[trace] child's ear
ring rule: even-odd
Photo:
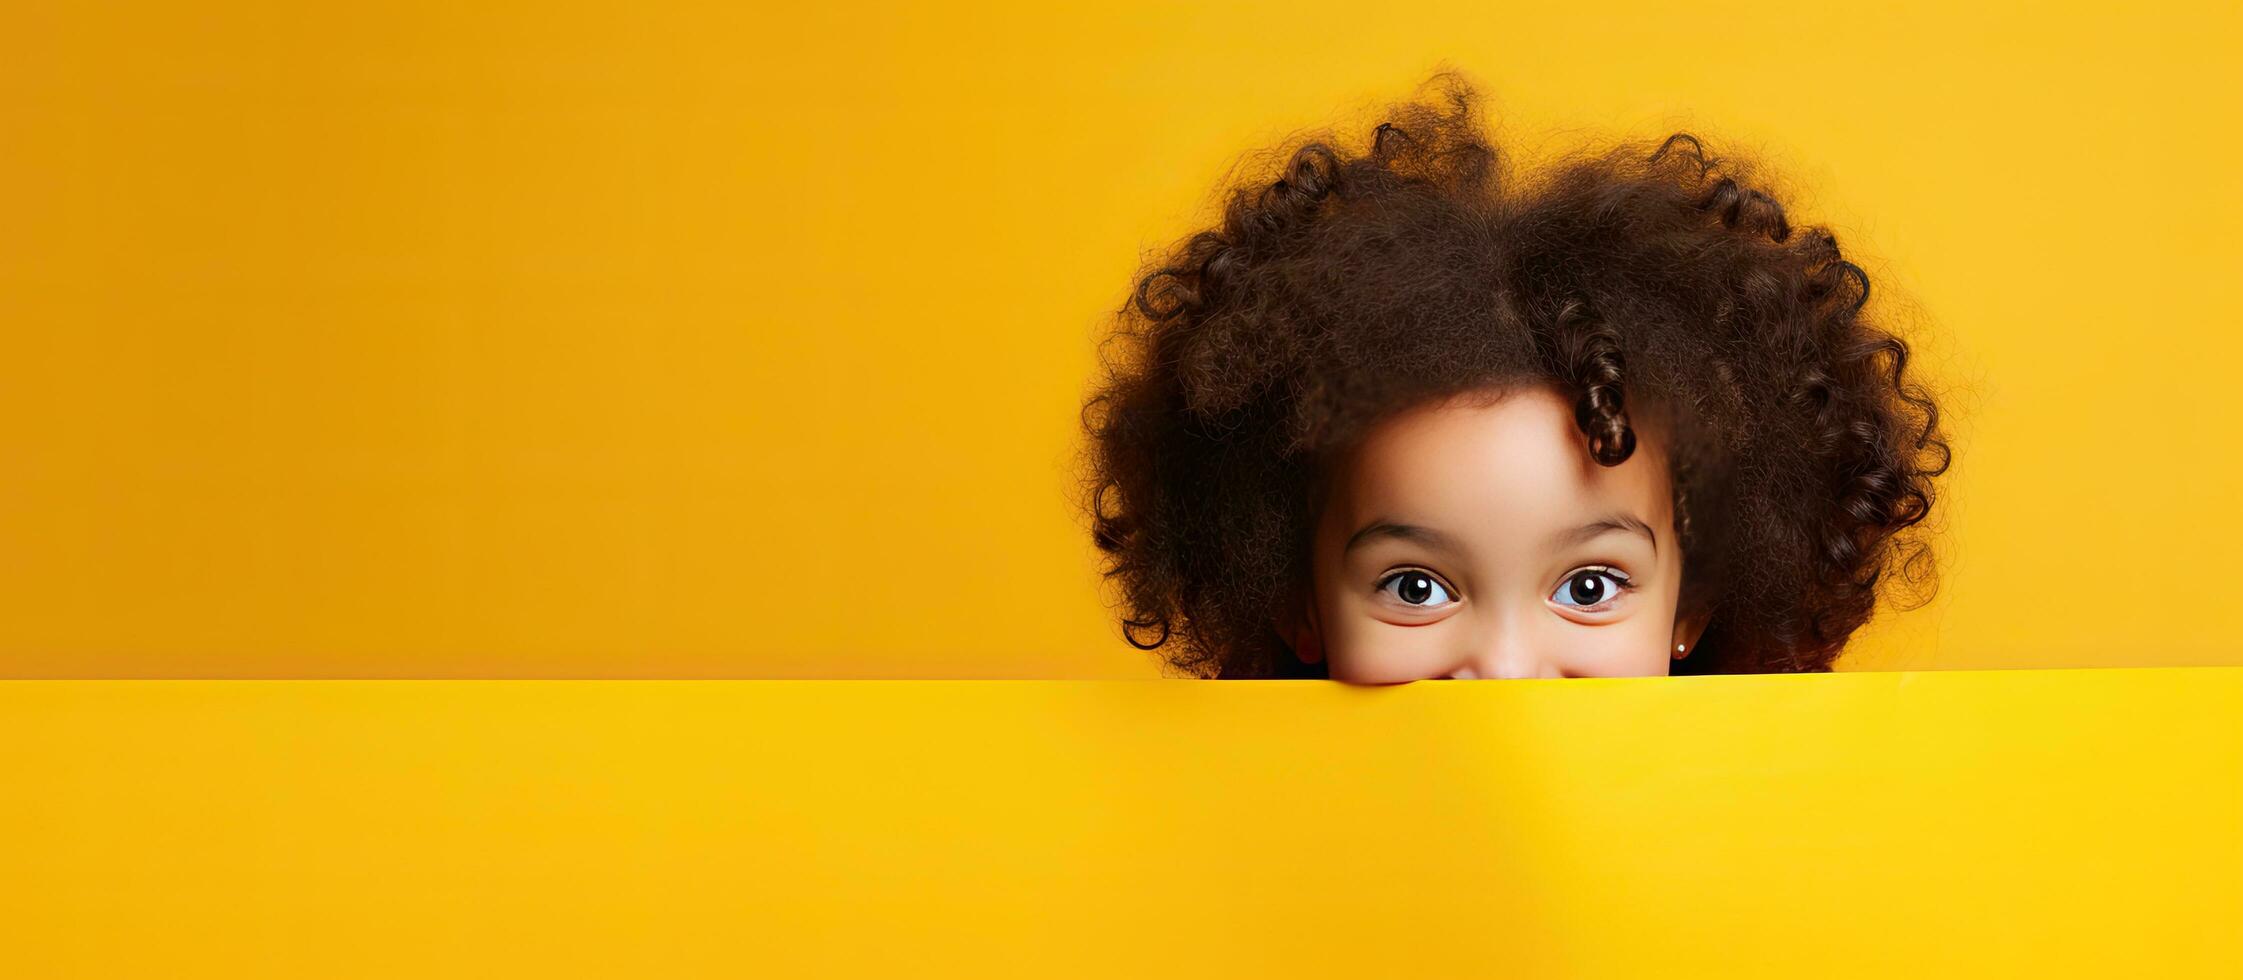
[[[1710,620],[1711,609],[1678,614],[1675,624],[1674,649],[1671,655],[1674,660],[1683,659],[1689,652],[1695,650],[1700,639]]]
[[[1323,661],[1321,634],[1311,599],[1303,598],[1297,600],[1277,619],[1276,628],[1300,661],[1306,664],[1314,664]]]

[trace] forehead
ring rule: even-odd
[[[1574,420],[1572,402],[1553,387],[1535,386],[1500,392],[1478,392],[1405,410],[1376,424],[1344,460],[1335,476],[1333,503],[1356,523],[1380,518],[1442,524],[1461,531],[1516,532],[1524,526],[1553,527],[1588,515],[1627,511],[1653,521],[1667,516],[1667,477],[1662,445],[1639,430],[1637,449],[1621,466],[1608,467],[1595,463]]]

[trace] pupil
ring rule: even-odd
[[[1413,604],[1421,604],[1430,597],[1431,583],[1429,578],[1421,574],[1408,574],[1401,580],[1399,594],[1404,601]]]
[[[1592,605],[1600,601],[1605,590],[1600,576],[1591,573],[1579,573],[1570,582],[1571,597],[1579,604]]]

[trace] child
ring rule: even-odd
[[[1516,178],[1476,124],[1470,87],[1448,78],[1441,101],[1397,107],[1361,152],[1319,141],[1300,147],[1274,180],[1233,190],[1219,226],[1191,235],[1139,277],[1101,386],[1087,402],[1092,530],[1125,601],[1124,636],[1187,675],[1228,678],[1323,677],[1369,684],[1428,678],[1609,676],[1826,670],[1896,577],[1928,596],[1931,556],[1915,534],[1950,458],[1934,402],[1907,370],[1908,347],[1864,315],[1870,284],[1823,227],[1793,228],[1779,203],[1687,134],[1573,157],[1529,181]]]

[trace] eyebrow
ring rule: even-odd
[[[1379,519],[1372,522],[1353,534],[1341,551],[1343,555],[1360,545],[1379,538],[1390,538],[1418,543],[1439,550],[1455,553],[1460,550],[1453,539],[1441,531],[1428,527]]]
[[[1429,527],[1379,519],[1372,522],[1354,533],[1343,547],[1342,555],[1374,539],[1389,538],[1417,543],[1439,550],[1457,553],[1461,551],[1454,539],[1443,532]],[[1656,534],[1646,522],[1632,515],[1614,514],[1559,533],[1551,538],[1553,548],[1572,547],[1608,533],[1621,532],[1639,534],[1649,540],[1656,555],[1658,546]]]
[[[1621,532],[1640,534],[1649,540],[1656,555],[1658,544],[1655,532],[1647,523],[1631,515],[1614,514],[1552,536],[1552,546],[1558,548],[1574,546],[1608,533]]]

